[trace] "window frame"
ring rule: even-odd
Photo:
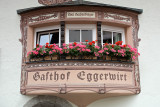
[[[101,28],[101,41],[102,47],[104,43],[103,42],[103,31],[107,31],[112,33],[112,45],[113,43],[113,34],[114,32],[119,33],[123,34],[122,35],[122,39],[123,43],[121,44],[125,44],[125,29],[121,27],[110,26],[106,25],[102,25]]]
[[[51,26],[39,27],[34,29],[34,47],[35,49],[37,42],[38,44],[37,39],[39,39],[38,34],[39,33],[43,32],[41,33],[45,32],[44,33],[50,32],[50,33],[55,31],[59,31],[59,44],[58,44],[60,47],[61,43],[61,32],[60,25],[53,25],[55,26]]]
[[[96,30],[96,24],[66,24],[66,28],[65,32],[66,30],[65,43],[67,44],[72,43],[74,42],[69,42],[69,31],[72,30],[80,30],[80,38],[80,42],[82,42],[82,32],[81,31],[84,30],[92,30],[92,41],[93,41],[97,39]]]

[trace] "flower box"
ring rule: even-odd
[[[71,43],[67,45],[68,44],[63,44],[63,47],[61,48],[56,45],[57,44],[50,45],[47,42],[45,46],[43,46],[39,45],[27,54],[31,62],[34,61],[38,61],[45,60],[43,61],[54,60],[61,60],[65,59],[80,60],[91,60],[95,59],[111,61],[131,61],[131,59],[135,60],[140,54],[138,53],[136,48],[133,48],[129,45],[122,45],[122,41],[115,42],[117,43],[115,44],[108,44],[106,43],[101,49],[100,47],[95,45],[95,41],[91,41],[93,42],[86,43],[82,43],[78,44],[76,42],[72,44]]]

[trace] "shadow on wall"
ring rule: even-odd
[[[137,99],[138,95],[134,95],[132,96],[126,96],[114,97],[102,99],[94,102],[87,106],[88,107],[131,107],[131,105],[135,105],[135,99]]]

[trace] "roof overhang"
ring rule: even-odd
[[[20,14],[26,13],[32,11],[36,10],[45,9],[56,7],[61,7],[76,6],[89,6],[104,7],[111,8],[123,10],[129,11],[139,14],[140,14],[144,11],[141,9],[126,7],[125,7],[114,5],[106,4],[93,2],[87,1],[72,1],[70,2],[69,2],[61,4],[57,4],[46,6],[41,6],[28,8],[22,9],[17,10],[17,13]]]

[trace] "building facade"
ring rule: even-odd
[[[156,36],[159,31],[160,24],[158,12],[159,8],[158,1],[154,1],[152,7],[150,1],[102,1],[88,1],[78,0],[74,1],[70,0],[66,1],[51,1],[47,0],[27,1],[18,0],[14,1],[3,1],[0,2],[2,15],[0,28],[2,33],[0,37],[0,79],[1,89],[0,105],[3,107],[8,107],[12,106],[17,107],[21,106],[26,107],[98,107],[96,106],[103,107],[109,106],[113,107],[122,106],[126,107],[153,106],[158,106],[159,92],[158,93],[159,87],[158,85],[159,77],[158,67],[153,65],[158,65],[158,36]],[[125,43],[130,47],[136,48],[141,55],[138,59],[131,56],[134,60],[120,58],[113,55],[109,56],[94,57],[98,54],[100,56],[101,51],[108,53],[110,55],[108,49],[112,48],[111,53],[116,50],[115,47],[119,47],[121,50],[126,49]],[[68,46],[69,52],[65,54],[61,54],[61,47],[65,44],[73,43],[72,46],[81,48],[82,44],[77,46],[78,43],[85,44],[90,47],[90,43],[98,47],[93,49],[94,58],[91,53],[92,48],[85,53],[81,54],[81,49],[77,49],[80,54],[70,53],[72,47]],[[53,54],[55,49],[59,50],[60,55],[54,59]],[[40,52],[43,47],[45,44],[45,49],[38,58],[34,52]],[[121,47],[117,42],[122,40]],[[154,29],[150,29],[151,26]],[[95,50],[100,48],[101,50]],[[152,52],[154,54],[150,56]]]

